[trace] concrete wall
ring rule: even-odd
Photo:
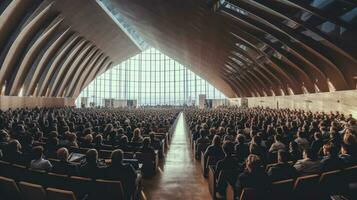
[[[31,108],[36,107],[58,107],[71,106],[75,106],[75,99],[73,98],[57,98],[37,97],[28,97],[8,96],[0,96],[0,109],[3,110],[7,110],[10,108],[14,109],[17,108],[27,107]]]
[[[248,106],[251,107],[260,106],[274,108],[284,108],[301,109],[315,111],[323,111],[327,112],[334,111],[338,111],[342,112],[346,114],[352,114],[357,118],[357,90],[349,90],[347,91],[329,92],[325,93],[311,94],[298,95],[286,96],[264,97],[260,97],[248,98]]]

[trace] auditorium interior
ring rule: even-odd
[[[357,200],[357,0],[0,0],[0,200],[271,200]]]

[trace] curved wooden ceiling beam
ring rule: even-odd
[[[289,60],[286,56],[287,52],[286,52],[280,48],[281,47],[271,42],[264,37],[261,37],[257,39],[261,41],[261,42],[280,54],[280,55],[286,59],[286,63],[291,67],[290,69],[296,71],[291,73],[296,74],[297,71],[297,73],[301,76],[299,76],[300,82],[304,82],[307,86],[312,93],[313,89],[313,83],[316,78],[311,76],[315,74],[310,74],[306,68],[305,66],[297,66],[295,62],[293,60]],[[255,37],[258,37],[255,35],[259,35],[255,32],[260,32],[262,36],[263,35],[268,34],[273,35],[273,36],[278,39],[282,39],[276,36],[278,31],[273,29],[271,29],[273,28],[259,21],[241,14],[237,14],[232,12],[233,11],[225,11],[228,12],[235,17],[237,23],[244,27],[243,29],[250,34]],[[256,11],[251,11],[250,8],[245,8],[243,9],[247,9],[248,12],[253,12],[249,14],[258,17],[253,13]],[[284,43],[284,41],[280,40],[281,41]],[[241,6],[241,4],[238,5]]]
[[[254,44],[259,43],[264,43],[261,41],[255,36],[242,30],[236,30],[234,34],[234,35],[238,41],[239,39],[239,41],[252,49],[254,49],[262,55],[264,55],[269,62],[273,63],[273,62],[269,56],[264,52],[257,48]],[[275,68],[276,71],[280,73],[279,74],[287,80],[289,85],[294,89],[298,91],[300,90],[298,86],[297,88],[299,82],[295,79],[295,77],[290,74],[290,73],[286,71],[286,67],[279,66],[278,64],[272,64],[271,67]]]
[[[13,82],[12,81],[12,86],[10,92],[10,96],[16,96],[19,92],[25,80],[25,77],[28,73],[36,57],[45,44],[47,43],[49,39],[54,33],[63,20],[63,16],[58,16],[58,17],[53,20],[53,21],[35,42],[27,52],[25,56],[20,65],[19,69],[17,70],[15,78]]]
[[[110,62],[108,56],[103,55],[100,60],[96,63],[96,65],[92,67],[92,69],[86,78],[85,76],[84,79],[84,80],[81,85],[78,84],[79,89],[77,91],[79,92],[74,95],[77,97],[79,95],[80,91],[84,89],[90,82],[94,80],[94,78],[99,70],[105,65]]]
[[[5,44],[12,32],[15,27],[16,29],[16,27],[23,16],[22,14],[31,3],[31,1],[11,1],[11,2],[6,8],[0,16],[0,48],[1,50],[4,44]]]
[[[281,19],[285,19],[286,20],[291,21],[306,29],[311,31],[315,34],[318,35],[325,40],[323,44],[327,46],[343,56],[351,60],[351,62],[357,63],[356,59],[348,52],[346,50],[343,46],[339,45],[339,41],[327,35],[320,30],[313,26],[309,25],[309,24],[295,18],[288,12],[285,11],[289,9],[280,8],[283,10],[279,10],[273,7],[272,3],[267,3],[267,1],[261,0],[255,0],[250,2],[244,1],[248,3],[255,7],[259,6],[265,11],[271,15],[273,15]],[[285,5],[287,4],[281,3],[279,3],[281,7],[281,5]],[[283,11],[285,12],[280,12]]]
[[[336,89],[347,89],[347,84],[346,79],[344,75],[338,67],[328,58],[324,55],[321,54],[321,50],[310,44],[314,41],[308,42],[286,27],[279,24],[277,24],[272,21],[266,21],[266,19],[262,19],[259,14],[263,13],[257,13],[257,9],[242,2],[235,2],[236,5],[245,9],[253,16],[258,19],[255,19],[239,14],[234,15],[242,20],[241,21],[245,22],[260,30],[272,35],[283,43],[292,48],[297,45],[292,45],[291,39],[298,41],[298,43],[303,45],[308,48],[305,48],[315,55],[318,55],[320,59],[324,61],[326,65],[328,65],[336,71],[333,74],[339,75],[339,78],[335,77],[333,78]]]
[[[242,82],[246,83],[248,84],[244,84],[244,87],[249,88],[249,90],[256,92],[258,92],[260,87],[257,85],[256,80],[254,80],[239,66],[235,64],[234,65],[232,61],[227,61],[227,63],[230,67],[234,68],[239,72],[235,74],[237,75],[231,74],[231,76],[236,77],[242,80]]]
[[[72,95],[70,96],[74,96],[76,97],[80,94],[81,88],[81,87],[84,83],[86,79],[89,75],[92,72],[99,62],[101,62],[104,58],[105,57],[103,53],[99,50],[95,55],[95,56],[90,62],[82,74],[80,74],[79,78],[74,86],[74,90]]]
[[[341,26],[352,29],[352,28],[356,28],[354,27],[340,19],[332,16],[319,9],[315,8],[304,2],[300,0],[286,0],[288,1],[283,1],[284,3],[292,5],[300,9],[313,14],[317,16],[326,20],[326,21],[330,21],[340,26]],[[357,5],[355,4],[354,4],[355,6]]]
[[[79,42],[71,49],[71,51],[65,59],[65,60],[62,65],[58,66],[57,72],[50,83],[48,87],[49,87],[49,92],[48,96],[56,96],[56,92],[59,86],[60,82],[60,79],[62,82],[64,74],[67,71],[73,62],[75,58],[80,53],[87,42],[84,38],[81,38]]]
[[[50,9],[53,4],[53,2],[46,7],[27,24],[22,30],[11,46],[6,56],[2,66],[0,70],[0,85],[4,84],[5,80],[9,79],[13,69],[16,67],[15,65],[18,60],[20,56],[20,55],[25,48],[28,43],[35,34],[40,28],[48,17],[50,13]],[[12,85],[7,85],[6,88],[5,94],[8,94],[10,90],[11,86]]]
[[[73,77],[70,82],[70,84],[66,92],[65,96],[69,97],[73,96],[73,94],[76,84],[78,84],[79,79],[82,73],[83,74],[85,70],[85,67],[89,67],[90,66],[90,62],[95,58],[96,54],[99,50],[98,48],[94,47],[89,53],[80,65],[76,71],[74,76]]]
[[[239,92],[237,94],[240,96],[251,96],[251,91],[247,91],[249,90],[245,87],[242,87],[246,84],[240,83],[242,82],[233,76],[228,75],[230,74],[224,73],[222,74],[223,78],[224,79],[229,80],[230,85],[232,85],[232,89],[233,88]]]
[[[58,38],[55,40],[53,42],[45,52],[43,56],[41,58],[37,66],[36,67],[34,72],[31,76],[28,86],[24,85],[24,92],[25,96],[29,96],[34,95],[35,89],[40,78],[45,69],[45,68],[48,64],[50,60],[58,50],[64,43],[70,34],[70,28],[68,28],[60,34]],[[29,73],[28,76],[30,75]]]
[[[85,58],[89,52],[94,46],[93,44],[89,43],[87,43],[85,47],[82,50],[76,57],[70,67],[66,70],[62,80],[61,80],[57,94],[54,96],[58,96],[63,97],[63,95],[65,88],[69,86],[69,82],[67,81],[72,80],[73,82],[74,71],[79,67],[80,63],[84,61]]]
[[[47,92],[48,88],[48,86],[57,67],[60,63],[65,57],[68,53],[72,47],[80,38],[78,35],[79,34],[74,34],[67,40],[65,44],[62,45],[62,46],[54,56],[54,58],[47,71],[47,73],[42,74],[42,77],[44,77],[43,81],[39,85],[38,92],[37,96],[45,96]]]

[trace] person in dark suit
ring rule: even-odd
[[[246,162],[246,168],[243,173],[241,173],[238,177],[237,185],[238,187],[238,191],[239,195],[244,188],[253,188],[258,190],[259,191],[265,191],[269,188],[271,183],[269,178],[264,169],[262,166],[262,162],[259,157],[259,156],[252,154],[250,154],[247,159]]]
[[[283,150],[279,150],[278,153],[278,163],[270,168],[268,171],[268,176],[270,177],[271,181],[276,181],[288,179],[293,178],[297,176],[297,172],[296,169],[289,164],[288,161],[289,156],[288,153]]]
[[[204,154],[204,163],[206,163],[209,156],[213,156],[217,158],[222,158],[224,157],[224,153],[222,148],[221,145],[221,137],[219,135],[215,135],[214,137],[211,145],[207,147],[207,148]]]
[[[345,167],[349,167],[353,166],[357,164],[357,157],[355,155],[351,155],[350,150],[348,145],[344,143],[342,143],[341,146],[341,154],[338,156],[344,161]]]
[[[78,169],[78,165],[75,164],[68,161],[69,153],[67,149],[67,148],[64,147],[57,150],[57,157],[60,161],[53,165],[52,172],[60,174],[66,174],[71,176],[75,176],[79,174]]]
[[[328,143],[323,146],[323,149],[324,157],[321,161],[321,170],[324,171],[329,171],[333,170],[342,169],[344,166],[344,161],[339,157],[338,156],[338,151],[339,151],[336,146],[335,147],[332,143]]]
[[[28,165],[30,160],[30,158],[26,157],[21,151],[22,146],[18,140],[11,140],[5,149],[5,151],[2,159],[5,161],[15,164],[24,165]]]
[[[123,163],[123,156],[124,154],[122,150],[118,149],[112,152],[111,157],[111,164],[107,167],[102,169],[102,173],[101,173],[104,179],[111,180],[116,180],[121,181],[123,186],[123,190],[125,191],[125,199],[130,199],[130,198],[133,194],[137,185],[137,181],[138,175],[132,165]]]
[[[223,196],[225,192],[227,186],[227,182],[228,182],[233,185],[235,184],[237,175],[242,171],[242,167],[238,159],[237,158],[232,156],[234,152],[234,144],[230,141],[225,141],[222,146],[225,156],[223,159],[217,162],[216,167],[215,173],[215,177],[219,177],[217,184],[217,196]],[[232,176],[231,177],[227,177],[219,176],[222,171],[223,170],[229,170],[232,172]],[[237,170],[234,173],[233,170]]]
[[[161,143],[159,139],[156,139],[155,132],[150,132],[149,135],[150,139],[151,143],[150,141],[150,146],[157,150],[160,149],[161,145]]]
[[[80,168],[79,171],[81,176],[93,178],[99,178],[100,176],[100,169],[104,167],[105,165],[100,164],[98,160],[98,151],[95,149],[89,149],[86,154],[86,159],[84,163]]]
[[[238,158],[241,162],[245,160],[249,154],[249,145],[245,143],[245,139],[244,135],[240,134],[238,134],[236,138],[237,145],[236,143],[235,148],[235,152],[237,156],[238,154]]]
[[[314,140],[311,145],[311,148],[314,154],[315,153],[317,155],[319,155],[319,153],[324,143],[322,138],[322,134],[319,132],[315,132],[314,135]]]
[[[155,150],[150,146],[150,142],[151,142],[149,137],[145,137],[143,140],[142,145],[143,143],[143,145],[140,150],[141,153],[147,153],[152,155],[152,159],[155,159]]]

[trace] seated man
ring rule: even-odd
[[[289,156],[288,153],[282,150],[279,150],[278,153],[278,164],[275,165],[271,167],[268,171],[268,176],[270,177],[271,181],[276,181],[288,179],[296,177],[297,175],[296,169],[289,164],[288,161]]]
[[[57,157],[60,161],[53,166],[52,171],[52,172],[60,174],[64,174],[72,176],[75,176],[79,174],[78,169],[78,165],[71,163],[68,161],[69,153],[67,149],[67,148],[64,147],[57,150]]]
[[[202,129],[198,132],[200,133],[200,137],[196,140],[196,148],[195,157],[199,159],[200,159],[201,154],[201,150],[204,150],[200,147],[205,144],[210,143],[210,141],[207,136],[208,134],[206,130],[204,129]]]
[[[150,139],[151,143],[150,141],[150,146],[157,150],[160,149],[161,145],[161,143],[159,139],[156,139],[155,132],[150,132],[149,135]]]
[[[357,159],[355,155],[351,155],[350,151],[349,146],[344,143],[342,143],[341,146],[341,154],[338,156],[344,161],[345,167],[349,167],[353,166],[357,164]]]
[[[43,158],[43,147],[41,146],[37,146],[33,148],[33,158],[35,158],[31,161],[30,168],[30,169],[37,170],[44,170],[48,171],[51,170],[52,166],[52,164],[47,160]]]
[[[269,150],[269,152],[273,152],[271,153],[278,152],[280,150],[285,150],[286,148],[285,144],[282,143],[283,136],[282,138],[282,136],[277,134],[277,135],[274,136],[274,141],[275,141],[271,146]]]
[[[124,193],[125,191],[125,199],[130,199],[130,198],[135,190],[136,186],[136,180],[138,175],[132,165],[128,164],[123,164],[123,156],[124,154],[122,150],[118,149],[112,152],[111,157],[111,164],[107,167],[102,169],[102,174],[104,179],[113,180],[118,180],[122,182]]]
[[[146,153],[151,154],[153,159],[155,159],[155,150],[150,146],[150,142],[151,142],[149,137],[145,137],[142,143],[143,145],[141,149],[140,150],[141,153]]]
[[[333,170],[342,169],[344,166],[344,161],[339,157],[338,156],[338,148],[331,144],[325,144],[324,146],[323,144],[323,149],[324,157],[321,161],[321,167],[322,171],[329,171]]]
[[[18,140],[11,140],[4,150],[3,155],[3,160],[14,164],[27,165],[29,161],[27,158],[21,151],[22,146]]]
[[[225,141],[222,146],[223,146],[223,149],[225,156],[222,160],[218,161],[216,165],[215,176],[215,178],[219,176],[222,170],[236,170],[237,174],[232,176],[233,177],[220,177],[220,178],[217,183],[217,189],[218,195],[216,196],[224,195],[227,186],[227,182],[228,182],[233,185],[235,184],[237,175],[242,171],[242,167],[238,159],[232,156],[234,152],[234,145],[233,143],[229,141]]]
[[[262,166],[262,163],[260,159],[257,155],[251,154],[247,157],[246,164],[246,168],[243,173],[242,173],[238,176],[238,180],[237,182],[239,194],[240,194],[243,189],[246,188],[253,188],[258,190],[259,191],[265,191],[269,188],[271,183],[269,178],[265,172],[265,170]],[[262,193],[257,192],[260,194]]]
[[[79,170],[81,176],[83,176],[93,178],[99,178],[100,176],[100,169],[104,167],[106,165],[101,164],[98,160],[98,151],[95,149],[89,149],[86,154],[86,160],[84,164],[83,163]]]
[[[215,135],[214,137],[211,145],[207,147],[207,148],[204,154],[204,163],[207,163],[207,160],[209,156],[213,156],[220,159],[224,157],[224,153],[222,148],[221,145],[221,137],[219,135]]]
[[[235,152],[239,157],[238,156],[239,161],[243,161],[242,162],[246,159],[249,154],[249,145],[245,143],[245,136],[241,134],[238,134],[236,138],[237,145],[236,143],[235,148]]]
[[[302,176],[314,174],[318,173],[321,171],[321,167],[320,162],[317,158],[316,154],[311,150],[313,149],[308,148],[303,151],[303,159],[299,160],[295,163],[294,167],[297,171],[300,176]]]

